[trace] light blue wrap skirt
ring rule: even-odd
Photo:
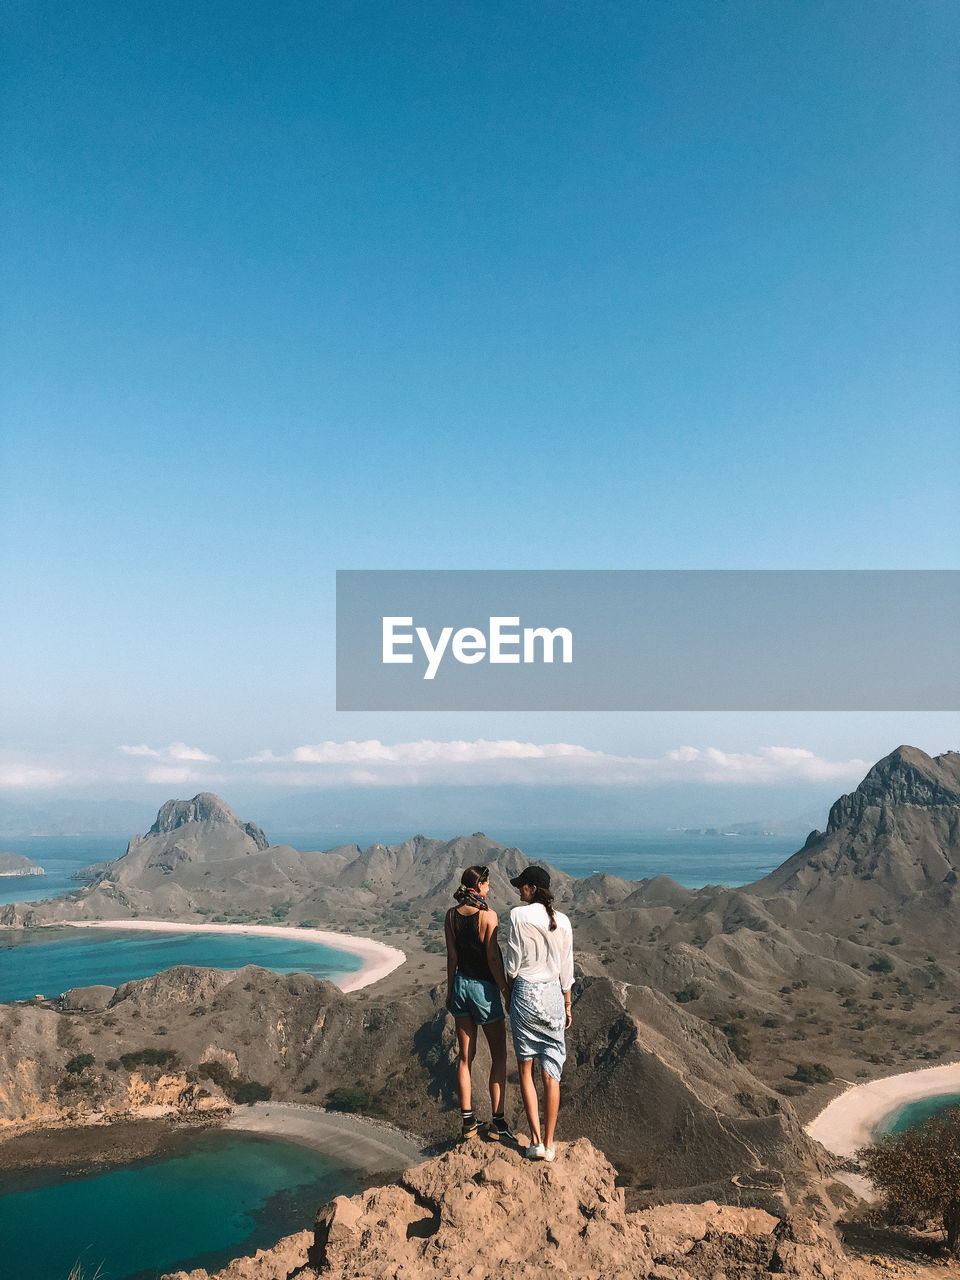
[[[537,1057],[544,1072],[559,1081],[566,1055],[564,1034],[566,1018],[563,995],[558,978],[549,982],[532,982],[518,977],[514,983],[510,1007],[510,1021],[515,1054],[518,1061]]]

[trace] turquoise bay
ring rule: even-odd
[[[0,936],[0,1001],[29,998],[38,994],[53,998],[70,988],[97,984],[116,986],[129,980],[146,977],[179,964],[233,970],[251,963],[280,973],[303,972],[334,981],[362,968],[361,957],[296,937],[286,938],[264,937],[246,934],[160,933],[53,927],[29,930],[5,930]]]
[[[81,1177],[66,1177],[53,1171],[16,1176],[18,1185],[10,1189],[0,1183],[0,1237],[4,1245],[3,1273],[13,1280],[64,1280],[78,1261],[87,1276],[97,1275],[103,1280],[154,1280],[161,1272],[197,1266],[218,1270],[231,1258],[266,1247],[312,1222],[318,1206],[339,1194],[353,1194],[358,1188],[357,1176],[307,1147],[257,1136],[211,1131],[186,1136],[182,1145],[160,1157]],[[30,1263],[17,1271],[18,1259]]]
[[[890,1116],[886,1117],[880,1129],[880,1133],[899,1134],[951,1109],[960,1108],[960,1092],[919,1098],[905,1104],[899,1108]]]

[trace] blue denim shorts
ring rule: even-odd
[[[469,977],[458,971],[454,978],[450,1007],[450,1011],[454,1017],[466,1017],[481,1025],[504,1020],[504,1013],[499,990],[493,982]]]

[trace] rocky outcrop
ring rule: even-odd
[[[42,876],[46,874],[44,868],[33,862],[26,856],[10,852],[0,852],[0,877],[31,876]]]
[[[0,924],[27,927],[56,920],[100,918],[126,918],[148,913],[165,918],[190,917],[201,907],[221,909],[225,902],[238,909],[248,905],[269,911],[270,900],[290,899],[289,880],[282,871],[283,863],[300,857],[282,845],[272,850],[264,833],[255,823],[242,821],[221,799],[210,793],[201,793],[189,800],[169,800],[160,808],[156,821],[144,836],[132,836],[123,855],[112,861],[95,863],[81,869],[72,877],[85,885],[62,898],[30,904],[16,904],[0,909]]]
[[[901,924],[928,938],[955,931],[960,907],[960,752],[949,752],[932,759],[917,748],[902,746],[874,766],[855,791],[840,798],[832,807],[826,831],[811,833],[803,849],[766,877],[742,891],[761,899],[773,917],[790,924],[800,916],[822,928],[841,927],[864,911],[894,912]]]
[[[147,834],[151,836],[170,834],[187,825],[198,824],[218,825],[231,829],[238,827],[251,839],[258,850],[266,849],[269,843],[263,831],[253,822],[242,823],[225,803],[212,793],[200,793],[188,801],[170,800],[161,807],[155,822]]]
[[[112,1000],[116,992],[116,987],[102,984],[96,984],[91,986],[72,988],[61,995],[57,1003],[60,1010],[72,1013],[78,1012],[101,1011],[105,1010]]]
[[[429,1074],[419,1061],[414,1043],[418,1030],[434,1007],[432,1001],[399,1009],[350,1001],[333,985],[305,974],[279,975],[249,965],[232,973],[183,966],[116,988],[104,1007],[102,995],[74,991],[63,1004],[0,1005],[0,1135],[21,1132],[52,1124],[80,1124],[106,1118],[139,1115],[204,1113],[228,1108],[230,1092],[223,1082],[256,1082],[291,1100],[321,1102],[329,1091],[345,1084],[360,1087],[372,1100],[391,1077],[389,1093],[398,1103],[393,1117],[413,1131],[422,1112],[446,1132],[447,1119],[427,1097]]]
[[[778,1219],[760,1210],[705,1203],[668,1205],[629,1213],[613,1167],[587,1140],[559,1144],[554,1163],[527,1161],[517,1149],[479,1141],[458,1147],[405,1172],[397,1183],[336,1199],[319,1210],[312,1240],[302,1232],[253,1258],[239,1259],[217,1274],[217,1280],[284,1280],[295,1274],[301,1280],[397,1280],[429,1276],[441,1280],[486,1280],[494,1275],[545,1279],[559,1274],[582,1280],[716,1280],[721,1276],[747,1280],[766,1280],[773,1275],[801,1280],[864,1280],[874,1272],[845,1256],[832,1235],[804,1219]],[[206,1271],[178,1272],[164,1280],[210,1280]]]
[[[873,766],[854,792],[837,800],[830,810],[827,828],[829,834],[852,822],[859,821],[868,808],[895,805],[909,805],[930,809],[960,806],[960,752],[947,752],[933,759],[915,747],[902,745]]]
[[[112,860],[102,860],[87,865],[73,872],[69,878],[73,881],[78,881],[86,883],[90,883],[106,870],[112,865]]]

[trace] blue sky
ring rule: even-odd
[[[240,783],[224,762],[326,741],[498,740],[571,744],[633,760],[687,746],[743,754],[789,745],[854,768],[906,739],[934,752],[957,744],[957,717],[351,716],[333,713],[333,576],[335,568],[957,568],[958,119],[960,11],[950,2],[679,0],[638,3],[164,3],[148,6],[43,1],[6,6],[4,81],[2,562],[7,665],[2,776],[12,788],[147,785],[134,766],[167,767],[170,786],[205,782],[200,760],[156,763],[176,742],[217,759],[223,786]]]

